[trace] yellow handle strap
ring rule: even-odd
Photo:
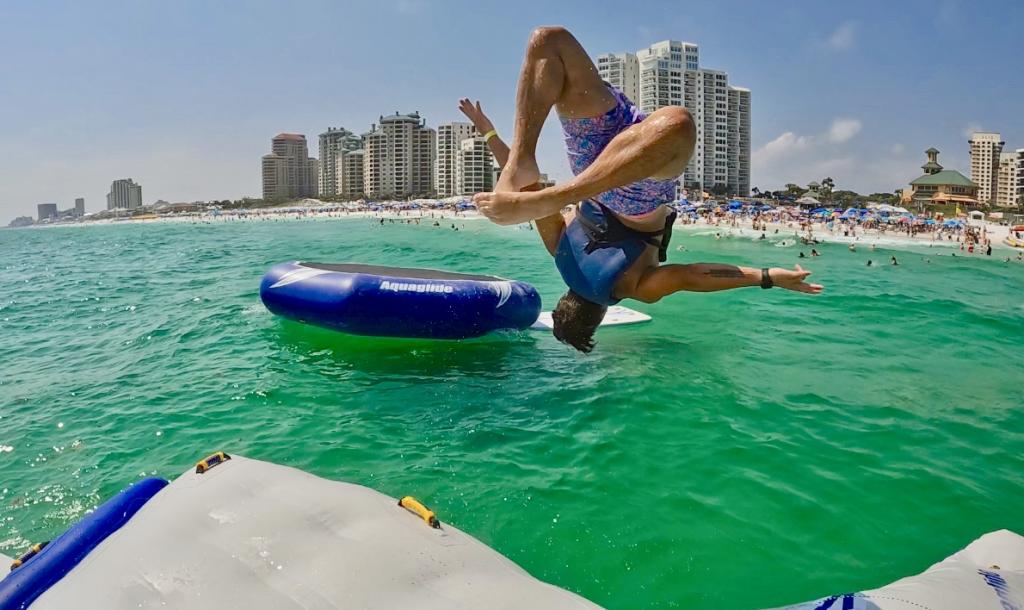
[[[485,143],[490,141],[489,140],[494,137],[498,135],[495,129],[492,129],[482,136],[484,137]]]
[[[218,451],[196,463],[195,472],[198,474],[202,474],[215,466],[231,459],[229,455],[222,451]]]
[[[405,496],[399,500],[398,505],[418,515],[432,528],[440,528],[440,522],[436,517],[434,512],[430,510],[412,496]]]
[[[38,543],[32,546],[21,556],[13,561],[10,567],[11,571],[15,570],[40,552],[48,545],[50,541],[44,541],[46,542]]]

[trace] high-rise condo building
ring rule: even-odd
[[[282,133],[272,138],[272,153],[262,157],[262,169],[263,199],[274,200],[313,197],[317,195],[317,177],[318,173],[317,158],[309,158],[306,138],[303,134]]]
[[[619,53],[613,54],[609,53],[599,56],[596,61],[601,78],[618,89],[637,104],[640,96],[639,75],[639,65],[637,56],[632,53]]]
[[[422,196],[434,195],[434,168],[436,132],[425,125],[425,120],[416,112],[409,114],[396,114],[380,117],[378,124],[373,125],[370,132],[364,135],[364,189],[367,196],[374,198]]]
[[[319,162],[317,158],[310,157],[307,161],[307,170],[306,183],[309,189],[309,196],[314,197],[318,196],[319,192],[318,190],[319,174]]]
[[[1024,204],[1024,149],[1017,149],[1015,154],[1017,158],[1017,181],[1016,183],[1017,205]]]
[[[85,202],[84,198],[76,198],[75,201],[74,212],[74,216],[80,218],[84,216],[85,212]]]
[[[683,186],[692,189],[717,190],[738,196],[750,196],[751,94],[749,89],[729,85],[727,72],[700,68],[698,45],[670,40],[656,43],[635,53],[606,54],[597,57],[596,64],[601,78],[620,89],[646,113],[671,105],[683,106],[690,111],[696,125],[697,137],[694,154],[682,177]]]
[[[38,221],[41,222],[44,220],[50,219],[55,220],[58,216],[58,208],[56,203],[43,203],[37,205]]]
[[[339,194],[340,184],[337,173],[340,159],[344,153],[362,149],[362,138],[346,129],[330,127],[326,132],[319,134],[319,156],[320,166],[318,186],[319,195],[323,197],[331,197]]]
[[[364,185],[364,151],[360,150],[342,151],[339,156],[336,165],[337,196],[348,200],[352,200],[363,197],[365,192]]]
[[[120,209],[133,210],[142,207],[142,194],[141,185],[135,183],[130,179],[117,179],[112,183],[110,191],[107,196],[107,210]]]
[[[475,129],[471,123],[463,122],[453,122],[439,125],[437,132],[436,166],[434,182],[438,197],[443,198],[463,194],[456,175],[457,164],[463,141],[474,136]]]
[[[494,162],[492,154],[486,142],[483,137],[478,136],[463,139],[460,144],[456,159],[454,178],[455,190],[452,195],[472,195],[493,190],[494,184]]]
[[[1011,207],[1017,205],[1018,197],[1017,189],[1018,185],[1018,154],[1015,152],[1004,152],[999,154],[999,160],[997,178],[996,205],[1000,207]]]
[[[979,203],[991,205],[996,202],[998,191],[998,176],[1000,155],[1004,144],[999,133],[985,132],[975,132],[969,140],[971,164],[971,180],[979,186],[978,197]]]

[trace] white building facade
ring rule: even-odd
[[[471,123],[463,122],[453,122],[439,125],[437,131],[436,161],[434,182],[438,197],[443,198],[462,194],[456,173],[462,142],[474,136],[475,129]]]
[[[602,79],[622,91],[627,97],[635,102],[639,101],[639,63],[636,55],[632,53],[609,53],[597,57],[596,64]]]
[[[332,197],[339,195],[340,185],[337,170],[340,158],[346,152],[362,149],[362,140],[359,136],[344,128],[329,127],[327,131],[319,135],[319,153],[320,169],[318,179],[318,187],[319,195],[323,197]]]
[[[367,196],[373,198],[385,198],[428,197],[434,195],[434,166],[436,151],[436,131],[425,126],[425,120],[416,112],[409,114],[396,114],[380,117],[379,121],[364,138],[364,189]]]
[[[473,195],[477,193],[492,191],[495,183],[494,158],[484,138],[479,136],[462,139],[456,158],[454,178],[455,190],[454,195]]]
[[[1018,154],[1015,152],[1004,152],[999,155],[999,161],[997,175],[997,187],[995,205],[1002,207],[1009,207],[1016,206],[1018,201]]]
[[[722,191],[735,196],[750,196],[751,94],[749,89],[730,86],[727,72],[700,68],[698,45],[686,42],[669,40],[656,43],[635,53],[608,54],[597,57],[596,65],[602,78],[619,88],[639,106],[642,112],[649,113],[666,106],[682,106],[689,110],[696,124],[697,138],[694,154],[682,177],[683,186],[692,190]]]
[[[1024,149],[1017,149],[1015,154],[1017,158],[1017,184],[1016,182],[1017,205],[1024,204]]]
[[[131,179],[119,179],[112,182],[110,191],[107,196],[107,210],[120,209],[133,210],[142,207],[142,194],[141,185],[137,184]]]
[[[998,192],[998,178],[1000,157],[1004,143],[1001,139],[1000,134],[991,132],[975,132],[969,140],[971,165],[971,180],[979,186],[978,201],[982,204],[992,205],[996,203]]]
[[[363,197],[365,192],[364,183],[364,151],[360,150],[344,151],[338,156],[335,167],[337,188],[336,195],[344,200],[354,200]]]

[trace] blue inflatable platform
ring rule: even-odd
[[[388,267],[359,264],[328,264],[297,261],[277,264],[264,275],[260,290],[261,300],[271,312],[289,319],[355,335],[443,339],[460,339],[480,336],[500,329],[527,329],[538,319],[542,302],[534,287],[526,283],[490,276],[455,273],[426,269]]]

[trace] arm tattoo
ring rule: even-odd
[[[743,272],[739,267],[722,265],[718,266],[712,267],[704,272],[705,275],[717,278],[741,278],[745,276]]]

